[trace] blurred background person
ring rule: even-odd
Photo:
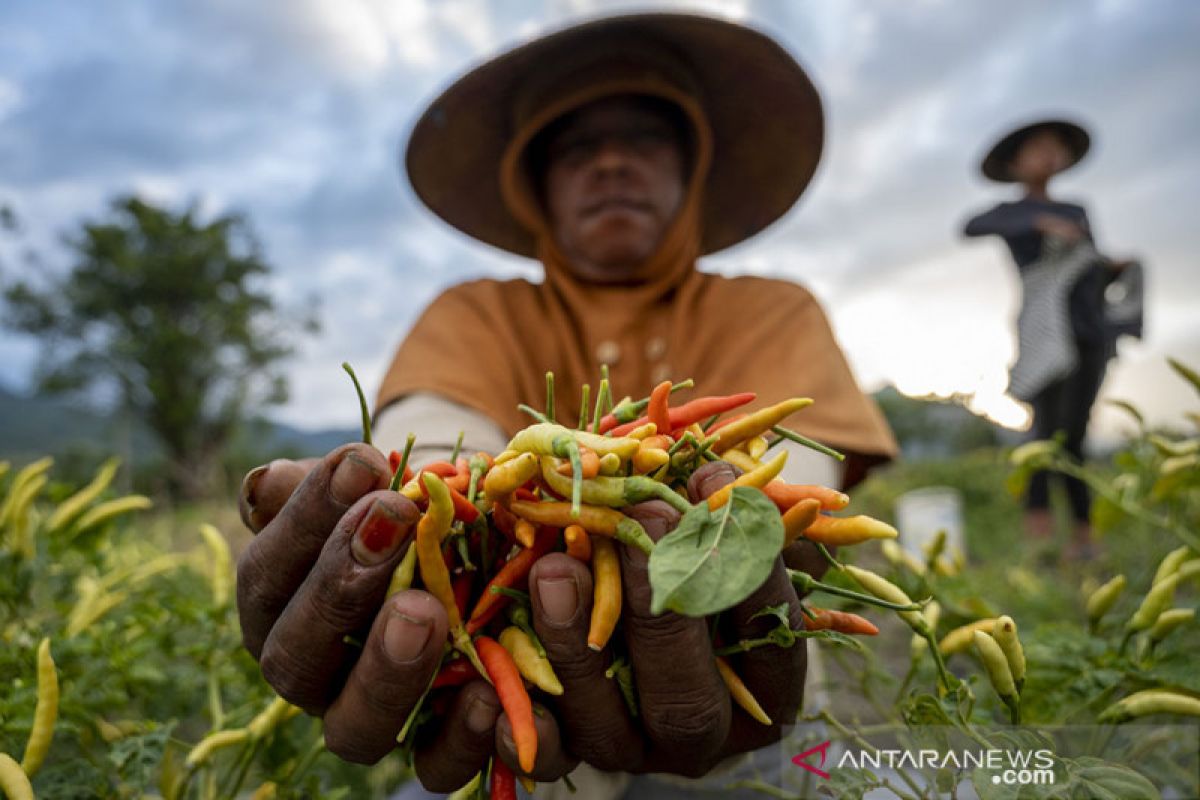
[[[1089,419],[1120,333],[1141,336],[1141,266],[1131,261],[1111,259],[1098,253],[1085,206],[1051,197],[1048,186],[1054,177],[1079,163],[1090,149],[1090,134],[1079,124],[1062,120],[1043,120],[1024,125],[1002,137],[988,152],[981,164],[982,175],[995,182],[1020,185],[1021,198],[1002,202],[967,221],[963,233],[969,237],[997,235],[1004,240],[1019,271],[1023,293],[1017,322],[1018,353],[1009,375],[1009,393],[1033,408],[1032,437],[1039,440],[1062,436],[1065,450],[1080,461]],[[1089,560],[1096,554],[1089,519],[1090,497],[1086,485],[1076,477],[1063,476],[1074,527],[1064,555],[1069,560]],[[1041,470],[1032,477],[1024,503],[1027,534],[1046,541],[1054,535],[1054,521],[1050,505],[1050,474]],[[1119,278],[1122,301],[1110,304],[1105,295]]]

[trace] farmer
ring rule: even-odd
[[[965,236],[999,235],[1008,247],[1022,279],[1022,303],[1018,321],[1018,358],[1011,370],[1009,393],[1033,406],[1033,438],[1046,439],[1065,433],[1064,450],[1080,461],[1089,416],[1120,333],[1141,335],[1141,268],[1132,262],[1112,260],[1097,254],[1085,207],[1049,196],[1050,179],[1078,163],[1089,150],[1090,136],[1080,125],[1063,120],[1045,120],[1022,126],[1002,138],[990,150],[980,166],[984,176],[999,183],[1019,183],[1023,194],[1017,201],[1003,202],[966,222]],[[1071,561],[1090,560],[1094,554],[1089,518],[1090,498],[1086,485],[1077,478],[1064,476],[1074,527],[1064,556]],[[1033,476],[1026,497],[1026,530],[1032,538],[1046,540],[1053,534],[1048,472],[1042,471]],[[1105,300],[1106,289],[1119,276],[1126,298],[1120,308],[1111,307]]]
[[[848,485],[896,452],[892,436],[873,402],[860,391],[816,301],[794,283],[755,277],[728,279],[696,270],[696,259],[748,239],[784,214],[800,195],[816,168],[823,140],[819,97],[797,62],[765,35],[729,22],[693,15],[649,14],[594,20],[521,46],[469,72],[433,101],[413,130],[404,162],[416,193],[435,214],[473,238],[542,263],[543,282],[479,280],[451,288],[433,302],[404,340],[382,384],[373,423],[379,448],[399,448],[412,430],[420,459],[444,458],[462,430],[465,451],[500,452],[511,435],[530,422],[515,406],[544,397],[544,373],[557,375],[558,419],[578,416],[578,387],[596,384],[604,363],[619,394],[643,396],[660,380],[691,377],[706,395],[756,390],[759,406],[801,394],[817,401],[790,424],[850,454],[844,463],[797,447],[789,460],[790,480]],[[239,605],[246,644],[276,691],[313,714],[324,715],[327,746],[345,759],[372,763],[394,748],[398,730],[438,665],[446,637],[446,617],[431,595],[407,590],[382,603],[389,577],[411,540],[416,510],[387,487],[387,460],[374,448],[350,444],[315,462],[274,462],[249,473],[243,486],[242,514],[257,536],[239,562]],[[762,648],[745,655],[744,678],[776,724],[768,728],[734,707],[714,667],[705,620],[650,614],[644,556],[625,552],[622,564],[626,598],[624,625],[642,713],[631,718],[614,681],[604,677],[610,658],[585,647],[592,592],[589,570],[561,553],[543,557],[529,578],[536,627],[566,691],[541,717],[536,779],[550,782],[571,771],[583,797],[666,797],[695,787],[644,786],[628,772],[700,776],[776,741],[801,704],[806,663],[805,648]],[[461,786],[495,754],[516,766],[510,728],[491,687],[479,680],[462,689],[433,737],[416,745],[416,772],[427,789],[445,792]],[[762,635],[772,624],[749,616],[766,605],[788,603],[794,628],[802,625],[798,600],[780,564],[762,589],[728,614],[743,636]],[[679,515],[660,501],[628,509],[658,539],[676,523]],[[704,496],[733,477],[733,469],[717,463],[692,482],[695,495]],[[356,663],[342,636],[370,629]],[[819,573],[821,563],[795,547],[786,560]]]

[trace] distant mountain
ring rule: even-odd
[[[153,461],[162,452],[155,437],[139,423],[63,400],[24,396],[0,386],[0,457],[19,464],[44,455],[65,456],[98,456],[116,453],[129,463]],[[308,431],[270,421],[250,422],[232,448],[250,458],[268,459],[281,456],[320,455],[345,442],[357,440],[360,435],[357,429],[336,429]]]

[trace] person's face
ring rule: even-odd
[[[1014,156],[1010,164],[1010,174],[1017,180],[1025,184],[1036,183],[1045,183],[1051,177],[1068,166],[1070,158],[1069,150],[1059,135],[1049,130],[1043,130],[1027,138]]]
[[[577,275],[587,281],[614,284],[631,279],[655,250],[679,208],[684,196],[684,147],[678,127],[667,111],[647,100],[633,96],[618,96],[599,100],[574,111],[557,124],[545,143],[543,195],[553,236]]]

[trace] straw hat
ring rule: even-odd
[[[803,69],[778,43],[757,30],[726,20],[693,14],[653,13],[601,18],[563,29],[511,49],[464,74],[431,103],[413,127],[403,161],[416,195],[440,218],[473,238],[517,254],[534,257],[534,238],[511,214],[502,197],[498,165],[521,123],[536,111],[536,98],[547,84],[570,75],[595,74],[609,62],[621,70],[644,65],[698,97],[713,132],[713,161],[704,189],[702,217],[702,251],[710,254],[753,236],[783,215],[798,199],[815,172],[823,144],[823,117],[819,95]]]
[[[1021,126],[1002,137],[988,152],[981,164],[981,171],[984,176],[994,181],[1008,183],[1016,181],[1010,174],[1009,167],[1013,158],[1027,139],[1033,135],[1045,131],[1050,131],[1058,135],[1070,152],[1070,163],[1064,167],[1064,171],[1078,163],[1088,152],[1090,145],[1090,136],[1082,126],[1074,122],[1058,119],[1038,121]]]

